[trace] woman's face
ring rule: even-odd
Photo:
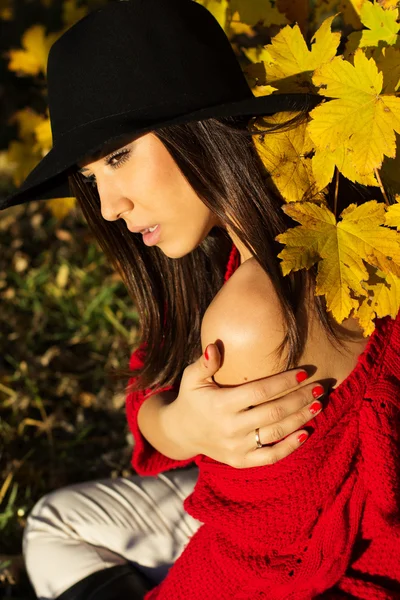
[[[80,170],[85,176],[96,183],[101,203],[101,212],[104,220],[113,221],[121,218],[126,221],[128,229],[137,231],[158,226],[154,232],[143,235],[143,241],[147,245],[157,245],[168,257],[179,258],[193,251],[205,238],[213,227],[221,224],[218,219],[199,198],[187,181],[163,143],[151,132],[136,139],[101,159],[79,163]],[[142,233],[132,233],[132,235],[142,235]]]

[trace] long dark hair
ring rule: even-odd
[[[113,370],[111,377],[128,378],[138,374],[135,384],[129,390],[150,388],[154,389],[175,383],[179,380],[185,367],[201,355],[200,327],[204,313],[223,283],[226,265],[233,243],[223,227],[214,227],[205,240],[191,253],[179,259],[170,259],[158,247],[145,247],[141,236],[130,233],[122,220],[111,222],[103,220],[97,190],[86,183],[82,175],[77,172],[70,175],[71,188],[93,233],[111,264],[120,275],[138,309],[140,318],[140,340],[147,344],[144,367],[139,373],[127,369]],[[194,190],[208,208],[216,214],[225,225],[230,227],[252,253],[271,279],[282,308],[286,324],[286,336],[278,354],[286,350],[285,370],[294,367],[304,347],[307,333],[298,315],[306,290],[315,283],[315,269],[299,271],[283,277],[277,255],[283,247],[275,241],[275,237],[294,224],[280,208],[284,202],[272,183],[254,144],[253,136],[261,133],[253,128],[249,117],[215,118],[162,128],[153,132],[163,143]],[[340,344],[341,336],[328,318],[323,298],[314,296],[317,312],[330,340]],[[285,123],[277,125],[266,122],[262,134],[296,126],[308,118],[306,113],[300,112]],[[306,199],[312,199],[315,190],[310,189]]]

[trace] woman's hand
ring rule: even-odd
[[[322,406],[316,399],[324,393],[322,386],[316,382],[300,387],[296,376],[300,373],[305,373],[303,369],[295,369],[255,381],[232,387],[220,387],[211,379],[220,366],[220,354],[215,343],[207,346],[208,360],[203,355],[185,369],[177,398],[171,403],[165,406],[163,417],[164,427],[175,440],[187,453],[187,458],[201,454],[236,468],[245,468],[273,464],[295,451],[307,437],[306,431],[300,429],[318,413]],[[259,427],[259,438],[264,447],[257,449],[255,431]],[[302,434],[306,434],[301,441],[299,439]]]

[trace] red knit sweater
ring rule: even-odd
[[[387,317],[376,321],[376,327],[354,370],[327,398],[324,411],[307,425],[312,434],[304,445],[274,465],[241,470],[230,467],[202,455],[180,462],[169,459],[156,451],[141,435],[137,425],[137,411],[150,390],[127,395],[127,415],[136,443],[131,464],[140,475],[151,475],[194,462],[199,466],[199,478],[194,491],[184,502],[185,511],[203,523],[195,534],[162,583],[146,595],[145,600],[305,600],[312,598],[400,599],[400,312],[395,321]],[[226,275],[226,281],[239,264],[237,250],[233,247]],[[140,365],[143,355],[138,351],[131,356],[130,367]]]

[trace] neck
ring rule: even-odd
[[[254,256],[241,241],[228,227],[227,231],[233,243],[237,249],[240,255],[240,264],[242,264],[247,260],[251,258]]]

